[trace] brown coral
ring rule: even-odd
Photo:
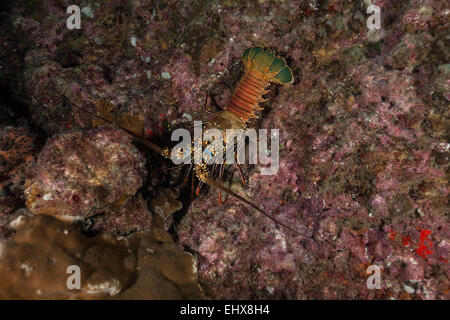
[[[20,217],[12,223],[17,232],[13,239],[2,244],[0,270],[0,299],[55,299],[78,298],[100,298],[120,292],[124,287],[129,286],[135,269],[136,261],[134,256],[128,249],[128,241],[106,234],[93,238],[87,238],[78,232],[75,226],[65,224],[49,216],[44,215],[31,217]],[[67,273],[68,267],[74,265],[80,267],[81,289],[68,290],[67,281],[71,274]]]
[[[86,237],[80,233],[75,225],[62,222],[50,216],[39,215],[31,217],[20,217],[11,224],[18,231],[12,239],[0,243],[0,299],[96,299],[112,297],[122,299],[179,299],[188,298],[199,299],[205,297],[197,281],[197,261],[192,255],[177,248],[169,234],[162,229],[162,219],[158,217],[149,232],[136,233],[128,239],[124,237],[116,237],[109,233],[103,233],[91,238]],[[80,289],[68,289],[68,280],[71,276],[67,267],[76,265],[80,268],[81,276]]]
[[[130,242],[137,254],[137,269],[139,270],[136,283],[129,289],[118,297],[122,299],[205,299],[202,289],[198,283],[197,264],[196,258],[192,255],[177,248],[176,244],[172,240],[169,234],[162,229],[163,223],[161,217],[154,217],[159,226],[148,232],[136,233],[130,237]]]

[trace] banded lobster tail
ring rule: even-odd
[[[240,118],[242,122],[246,123],[251,118],[258,118],[254,111],[260,111],[263,109],[257,105],[265,100],[261,97],[268,92],[267,88],[271,83],[275,83],[283,85],[288,85],[293,83],[293,75],[291,70],[287,65],[285,60],[281,57],[276,55],[272,50],[264,48],[260,46],[256,46],[246,49],[243,55],[242,60],[245,66],[245,72],[232,97],[226,106],[225,109],[231,112]]]

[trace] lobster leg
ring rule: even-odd
[[[220,167],[219,180],[219,184],[222,185],[223,176],[225,165],[223,164],[222,163]],[[219,190],[219,203],[222,204],[223,202],[220,188]]]
[[[183,180],[183,185],[184,187],[187,183],[190,176],[191,170],[192,170],[192,166],[188,166],[190,167],[186,170],[188,170]]]
[[[203,184],[203,183],[204,182],[200,181],[197,187],[195,194],[198,196],[200,192],[201,188]]]
[[[246,186],[246,184],[243,174],[241,166],[238,162],[236,165],[237,165],[238,171],[240,175],[241,181],[244,187]]]
[[[206,94],[205,99],[204,110],[208,113],[214,113],[218,111],[220,111],[220,109],[216,101],[215,100],[210,94]]]
[[[106,122],[111,124],[117,127],[138,141],[152,150],[166,157],[166,155],[164,155],[164,149],[159,146],[156,144],[134,133],[127,129],[120,126],[116,123],[113,121],[95,113],[82,109],[83,111]],[[77,106],[76,108],[77,108],[81,109],[81,108]]]

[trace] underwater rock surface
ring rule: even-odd
[[[280,130],[280,169],[276,175],[262,176],[257,166],[246,166],[244,172],[249,186],[242,188],[237,170],[229,170],[225,180],[227,185],[306,237],[294,235],[230,196],[219,206],[215,189],[203,191],[173,230],[178,245],[189,247],[198,259],[198,280],[209,288],[208,296],[220,299],[449,299],[450,253],[448,213],[449,201],[448,185],[450,146],[449,126],[449,10],[445,2],[436,0],[376,1],[381,8],[381,30],[367,29],[367,7],[375,1],[311,0],[237,2],[233,1],[108,1],[88,1],[80,30],[68,30],[66,25],[68,1],[18,1],[7,3],[8,16],[0,24],[5,32],[0,35],[0,81],[29,109],[30,121],[51,137],[40,156],[28,194],[30,212],[47,205],[31,191],[40,189],[59,201],[54,214],[86,218],[98,207],[116,203],[120,209],[116,220],[96,220],[96,230],[124,233],[133,230],[148,230],[150,224],[145,201],[152,202],[154,192],[177,180],[177,170],[164,172],[156,154],[146,153],[150,166],[144,199],[131,197],[128,203],[117,203],[135,194],[144,182],[143,159],[131,140],[115,129],[91,129],[96,102],[109,100],[117,114],[143,118],[143,129],[148,139],[166,145],[170,143],[170,130],[179,124],[208,118],[203,109],[205,94],[210,93],[222,107],[232,93],[243,71],[241,55],[248,46],[262,45],[272,48],[285,58],[294,73],[294,84],[289,87],[272,87],[260,118],[252,126]],[[71,152],[74,141],[79,141],[73,154],[85,155],[85,148],[92,146],[97,151],[82,161],[87,167],[77,166],[76,179],[59,179],[53,164],[59,163],[62,171],[71,168],[69,158],[60,156]],[[121,150],[115,163],[97,161],[96,154],[109,154],[107,149],[93,146],[101,142],[110,145],[112,136],[117,138],[116,146]],[[367,289],[367,269],[372,264],[382,268],[381,289]],[[9,205],[22,196],[9,195],[7,204],[2,198],[0,206],[5,213],[12,214],[19,205]],[[126,205],[137,211],[135,219],[128,219]],[[93,177],[98,177],[107,191],[96,189]],[[159,207],[180,207],[176,199]],[[73,190],[79,195],[79,203],[67,205],[73,199]],[[52,157],[50,150],[60,150],[60,155]],[[5,229],[11,217],[0,221]],[[101,174],[92,176],[89,165]]]
[[[23,213],[23,208],[25,201],[24,193],[26,180],[29,176],[31,170],[35,164],[35,157],[40,148],[36,143],[36,138],[35,134],[31,132],[29,127],[25,123],[12,125],[0,124],[0,239],[10,236],[12,232],[7,226],[19,215]]]
[[[117,206],[124,202],[140,188],[146,175],[145,166],[145,159],[139,151],[131,144],[131,140],[120,131],[106,127],[89,130],[75,130],[59,134],[47,141],[39,156],[32,178],[28,183],[26,191],[28,210],[36,214],[47,214],[54,215],[63,220],[75,220],[90,216],[109,206]]]

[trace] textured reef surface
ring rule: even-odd
[[[88,297],[153,298],[276,299],[449,299],[450,256],[449,191],[450,122],[449,117],[450,81],[449,9],[444,0],[351,0],[219,1],[99,0],[81,1],[81,30],[70,30],[66,27],[68,0],[7,1],[0,15],[0,89],[0,278],[15,269],[15,278],[0,284],[1,292],[15,298]],[[219,206],[217,189],[206,188],[190,203],[178,170],[165,170],[172,165],[137,143],[119,129],[100,122],[91,114],[98,112],[159,145],[170,145],[170,130],[181,125],[189,126],[192,120],[208,120],[203,105],[207,94],[212,95],[221,107],[228,101],[243,72],[241,56],[245,49],[256,44],[269,47],[285,58],[295,77],[293,85],[284,87],[272,85],[259,118],[250,123],[255,128],[280,129],[280,168],[276,175],[262,175],[257,165],[243,167],[247,186],[242,187],[237,169],[229,168],[223,183],[305,236],[293,234],[229,195]],[[64,294],[65,275],[64,264],[82,264],[88,271],[82,290],[72,295]],[[373,3],[380,7],[381,29],[368,30],[366,10]],[[381,267],[381,288],[367,288],[368,266]],[[48,271],[62,276],[63,282],[41,283]],[[118,252],[110,266],[99,252]],[[60,245],[51,242],[52,237],[65,237],[64,229],[71,232]]]

